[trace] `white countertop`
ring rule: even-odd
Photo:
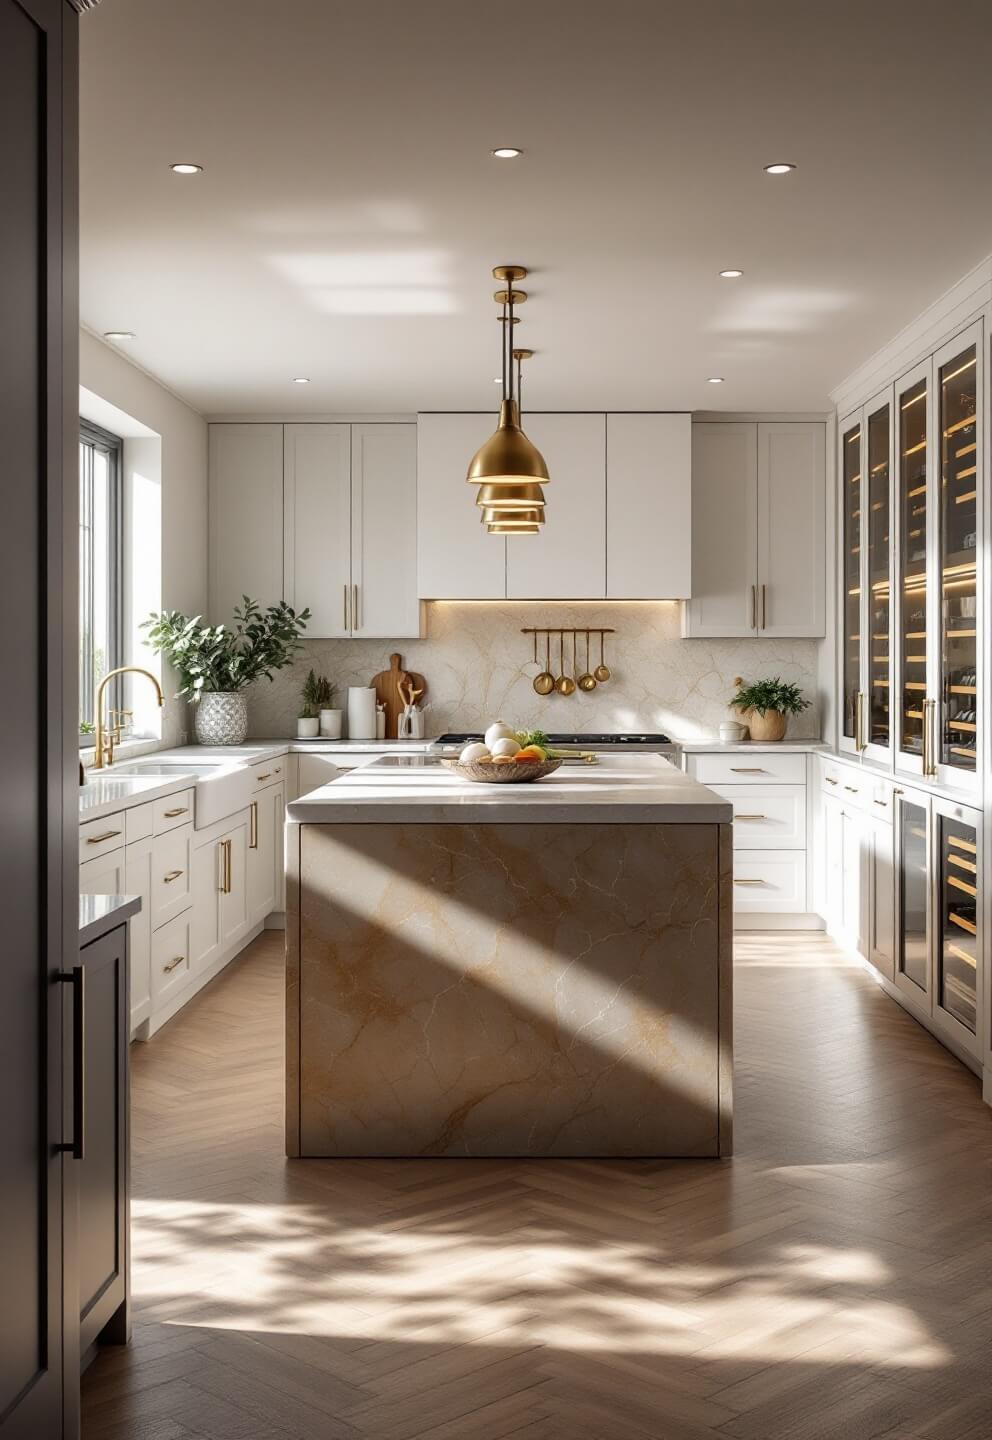
[[[136,805],[157,799],[189,787],[194,779],[189,773],[183,774],[178,766],[176,776],[115,776],[112,770],[86,771],[86,783],[79,788],[79,818],[81,822],[94,820]]]
[[[543,780],[529,784],[481,784],[470,782],[441,765],[435,756],[388,756],[344,775],[287,806],[287,820],[299,823],[645,823],[731,823],[732,806],[658,755],[602,755],[597,765],[567,764]]]
[[[88,944],[122,924],[141,910],[141,896],[80,894],[79,898],[78,917],[78,938],[80,947]]]

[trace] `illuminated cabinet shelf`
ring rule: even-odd
[[[841,418],[839,429],[838,587],[840,750],[891,765],[897,772],[938,782],[974,799],[979,795],[985,696],[981,599],[986,583],[980,539],[984,438],[982,420],[984,337],[980,320],[863,406]]]

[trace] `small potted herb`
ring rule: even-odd
[[[789,716],[801,714],[810,704],[796,684],[783,681],[778,677],[758,681],[745,685],[741,677],[737,677],[734,683],[738,688],[729,705],[739,711],[748,725],[752,741],[777,742],[785,737]]]
[[[301,706],[297,720],[297,736],[302,739],[318,737],[320,722],[319,718],[322,701],[330,699],[330,685],[323,677],[319,677],[311,667],[304,682],[301,693]]]

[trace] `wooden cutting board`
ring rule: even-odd
[[[378,703],[385,705],[386,721],[386,738],[397,739],[398,719],[405,705],[405,701],[400,692],[400,684],[408,693],[411,682],[415,690],[421,690],[426,693],[426,682],[421,674],[402,669],[400,653],[393,653],[390,657],[390,668],[376,675],[369,683],[375,689]],[[422,705],[424,696],[418,697],[418,705]]]

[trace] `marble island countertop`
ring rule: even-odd
[[[481,784],[470,782],[443,766],[435,755],[391,755],[344,775],[287,806],[287,820],[301,824],[382,823],[555,823],[730,824],[732,819],[732,806],[659,755],[606,755],[596,765],[566,764],[549,777],[531,784]]]

